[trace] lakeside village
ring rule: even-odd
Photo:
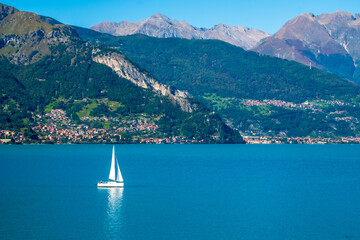
[[[204,141],[198,141],[194,139],[187,139],[180,136],[164,137],[158,132],[159,126],[146,117],[140,117],[135,120],[120,120],[116,118],[98,117],[88,118],[90,117],[81,117],[82,123],[78,124],[73,123],[63,109],[53,109],[44,115],[37,114],[33,116],[35,123],[31,127],[34,132],[32,136],[23,132],[16,132],[8,130],[0,130],[0,144],[44,143],[50,144],[75,143],[153,143],[157,144],[188,143],[201,143]],[[240,132],[247,144],[325,144],[329,143],[338,144],[349,143],[356,144],[360,144],[360,137],[323,138],[303,137],[296,137],[259,135],[250,131]],[[322,111],[318,104],[338,105],[341,106],[350,104],[339,101],[334,101],[322,100],[311,102],[306,102],[299,104],[276,100],[243,100],[240,104],[244,106],[273,106],[298,109],[310,109],[314,111]],[[358,119],[351,117],[336,117],[336,121],[343,121],[352,122],[359,124]],[[94,126],[93,122],[101,122],[102,128]],[[332,114],[342,114],[339,112],[329,113]]]
[[[259,134],[252,131],[240,132],[246,143],[253,144],[281,144],[285,143],[290,144],[325,144],[329,143],[336,144],[360,144],[360,137],[354,137],[328,138],[324,138],[320,137],[316,138],[310,137],[302,137],[268,136],[264,135],[259,137]],[[325,100],[307,101],[298,104],[279,100],[247,100],[243,99],[239,104],[245,107],[260,106],[273,106],[282,108],[302,110],[310,110],[314,112],[323,112],[323,106],[346,106],[357,107],[351,103],[347,103],[337,100]],[[335,121],[344,121],[350,124],[359,124],[359,120],[357,118],[348,116],[340,116],[346,112],[343,111],[335,111],[328,114],[333,117]]]
[[[66,114],[65,110],[59,109],[53,109],[44,115],[37,114],[33,116],[35,123],[30,127],[34,133],[30,135],[23,132],[17,132],[6,130],[0,130],[0,144],[13,143],[15,144],[30,143],[63,144],[68,143],[153,143],[157,144],[166,143],[200,143],[203,142],[192,139],[187,139],[181,136],[161,137],[161,133],[157,132],[160,127],[146,117],[140,117],[135,120],[120,120],[116,118],[98,117],[90,118],[86,116],[81,118],[83,123],[79,124],[74,123]],[[100,124],[100,127],[95,127]]]

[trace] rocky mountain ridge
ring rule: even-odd
[[[225,24],[219,24],[209,29],[205,28],[200,28],[189,25],[186,21],[181,21],[173,20],[161,14],[155,14],[149,18],[139,22],[132,23],[125,21],[117,23],[103,22],[99,24],[92,26],[91,29],[101,32],[111,34],[115,36],[121,36],[137,34],[138,33],[154,37],[163,38],[175,37],[189,39],[214,39],[221,40],[242,48],[249,49],[253,47],[262,39],[269,36],[269,34],[259,30],[240,26],[240,25],[231,27]]]
[[[116,36],[134,35],[138,33],[154,37],[163,38],[168,38],[172,37],[190,39],[215,39],[227,42],[245,49],[255,51],[262,55],[269,55],[297,62],[331,72],[360,84],[360,68],[358,68],[360,61],[360,15],[341,11],[336,12],[328,14],[323,14],[316,16],[310,13],[304,13],[288,21],[276,34],[270,35],[261,31],[240,26],[231,27],[225,24],[219,24],[209,29],[193,27],[185,21],[177,21],[160,14],[156,14],[145,20],[138,22],[132,23],[124,21],[117,23],[104,22],[91,27],[91,29]]]
[[[360,60],[360,14],[352,14],[348,12],[340,11],[332,14],[321,14],[316,18],[319,23],[324,26],[329,35],[343,47],[349,55],[353,58],[356,65],[358,65]]]
[[[56,21],[51,21],[47,17],[48,21],[44,21],[45,17],[40,16],[34,13],[20,11],[12,7],[6,5],[0,4],[0,54],[6,56],[13,64],[28,64],[36,62],[50,54],[50,48],[62,43],[65,44],[79,40],[76,33],[72,27],[60,23]]]
[[[354,15],[347,12],[340,11],[330,14],[323,14],[316,16],[310,13],[306,14],[302,14],[287,22],[278,32],[271,36],[260,41],[258,45],[252,49],[258,53],[282,58],[299,62],[307,65],[311,65],[335,73],[340,76],[359,82],[356,75],[360,57],[360,18],[358,13]]]

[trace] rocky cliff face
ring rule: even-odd
[[[143,88],[149,89],[163,96],[169,97],[174,103],[179,105],[183,111],[189,112],[193,112],[197,107],[196,105],[191,103],[189,99],[190,98],[189,94],[185,91],[181,91],[174,88],[168,85],[160,83],[146,73],[142,72],[137,68],[122,55],[118,53],[114,52],[104,54],[99,51],[101,50],[94,50],[92,58],[94,62],[104,64],[109,67],[116,72],[118,76],[126,79]]]
[[[130,35],[138,33],[154,37],[163,38],[175,37],[189,39],[215,39],[224,41],[234,45],[248,49],[253,47],[262,39],[270,35],[259,30],[238,26],[231,27],[224,24],[217,25],[210,29],[194,27],[190,25],[185,21],[180,21],[172,20],[165,16],[160,14],[156,14],[145,20],[135,23],[125,22],[114,23],[104,22],[91,27],[93,30],[118,36]]]
[[[302,14],[286,23],[278,32],[271,36],[262,40],[253,50],[262,54],[274,56],[296,61],[307,65],[311,65],[332,72],[349,79],[353,79],[355,68],[354,62],[358,60],[360,39],[359,22],[353,14],[342,12],[337,12],[333,14],[323,14],[319,16],[315,16],[312,14]]]
[[[360,63],[360,15],[358,14],[352,15],[351,13],[340,11],[330,14],[322,14],[316,17],[317,21],[323,26],[324,26],[328,34],[336,41],[340,44],[349,55],[353,57],[354,61],[357,65]]]
[[[13,64],[28,64],[36,62],[44,56],[50,54],[50,47],[61,43],[66,44],[77,38],[77,33],[72,27],[61,24],[55,21],[51,21],[50,18],[45,18],[33,13],[19,11],[11,7],[1,4],[0,5],[0,54],[6,56]]]

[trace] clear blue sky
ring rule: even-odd
[[[179,1],[165,0],[66,0],[59,1],[43,0],[0,0],[0,2],[14,7],[23,11],[30,11],[39,14],[52,17],[66,24],[88,27],[104,21],[117,22],[125,20],[132,22],[139,21],[149,17],[156,13],[161,13],[173,19],[180,20],[186,20],[189,24],[199,27],[211,27],[216,24],[223,23],[227,24],[231,26],[240,25],[258,29],[271,33],[275,33],[287,21],[302,13],[306,13],[311,12],[317,15],[323,13],[330,13],[339,10],[347,11],[353,13],[360,13],[360,0],[245,0],[183,0]]]

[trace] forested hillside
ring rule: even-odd
[[[77,28],[80,37],[95,44],[105,44],[121,52],[141,68],[149,72],[160,81],[171,84],[180,89],[186,89],[221,115],[233,127],[239,129],[246,134],[258,136],[315,137],[324,137],[335,138],[343,136],[358,136],[360,131],[358,123],[359,97],[360,90],[358,85],[332,74],[294,62],[272,57],[262,56],[253,52],[247,52],[242,49],[220,41],[208,40],[160,39],[139,35],[119,37],[99,33],[85,29]]]
[[[206,93],[216,93],[221,96],[260,99],[275,99],[299,102],[304,101],[310,98],[325,98],[330,99],[334,97],[339,98],[360,93],[358,86],[335,75],[302,65],[298,63],[267,56],[260,56],[256,53],[245,50],[217,40],[189,40],[172,38],[168,39],[161,39],[138,35],[116,37],[85,29],[77,28],[80,37],[91,42],[105,44],[117,49],[140,67],[148,71],[161,81],[172,84],[180,89],[186,89],[197,96]]]
[[[0,134],[12,134],[16,141],[51,142],[142,142],[145,138],[147,142],[177,142],[220,143],[242,143],[243,141],[239,133],[231,129],[223,123],[220,117],[192,98],[187,99],[197,107],[191,112],[186,112],[168,98],[148,89],[137,86],[127,79],[119,77],[111,68],[93,61],[94,47],[90,44],[82,41],[72,27],[60,24],[51,18],[45,18],[32,13],[21,12],[5,5],[5,17],[1,20],[0,33],[1,38],[0,55],[0,95]],[[97,51],[112,52],[106,47],[101,47]],[[20,26],[24,26],[21,31],[15,26]],[[39,48],[47,50],[39,52]]]

